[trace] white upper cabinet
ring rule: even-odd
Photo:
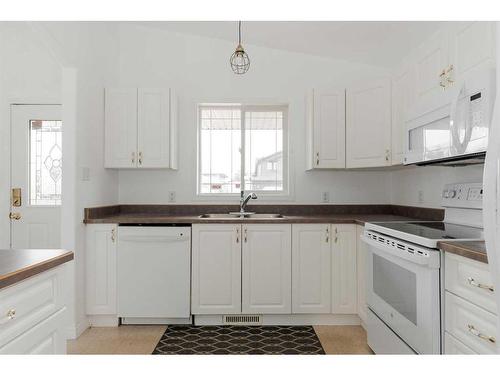
[[[345,89],[313,89],[309,95],[308,100],[308,138],[309,147],[308,156],[308,169],[335,168],[345,168]]]
[[[176,106],[175,97],[170,89],[106,89],[105,100],[105,168],[177,168],[177,141]]]
[[[424,113],[443,97],[443,89],[447,84],[441,75],[448,65],[448,48],[447,35],[445,30],[440,30],[427,41],[418,47],[414,52],[413,59],[415,65],[416,77],[416,100],[419,104],[419,113]]]
[[[105,168],[135,168],[137,165],[137,89],[106,89],[105,94]]]
[[[331,306],[331,224],[292,224],[292,313],[330,313]]]
[[[393,75],[392,86],[392,100],[391,104],[392,114],[392,130],[391,141],[392,145],[391,162],[392,165],[398,165],[403,163],[404,154],[405,150],[406,124],[409,112],[415,100],[416,73],[413,65],[405,65]]]
[[[242,226],[242,313],[247,314],[291,314],[291,224],[250,224]]]
[[[333,240],[332,247],[332,313],[345,314],[356,314],[358,302],[357,297],[357,268],[356,245],[356,226],[351,224],[341,224],[337,225],[332,225],[332,236]]]
[[[346,168],[352,168],[378,167],[391,165],[391,91],[389,79],[384,79],[349,88],[347,89],[346,100],[347,113],[346,114]]]
[[[451,78],[455,80],[466,78],[469,74],[473,74],[476,70],[494,66],[495,54],[495,22],[455,22],[450,24],[449,29],[449,57],[450,63],[453,67]]]
[[[196,314],[241,314],[241,224],[200,224],[192,226],[192,254],[191,313]]]

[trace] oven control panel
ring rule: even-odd
[[[454,184],[446,184],[442,191],[442,206],[447,207],[465,208],[482,209],[483,193],[483,187],[482,183],[454,183]]]

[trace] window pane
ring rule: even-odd
[[[199,191],[203,194],[208,193],[238,193],[241,188],[241,135],[240,131],[241,127],[240,111],[229,108],[203,108],[200,112],[201,129],[200,132],[200,170],[201,176],[199,177],[200,183]]]
[[[30,205],[61,205],[62,172],[62,121],[32,120],[30,122]]]
[[[245,112],[245,189],[255,191],[283,191],[283,111],[268,111],[264,112],[256,111]]]

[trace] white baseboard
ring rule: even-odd
[[[361,325],[361,320],[357,314],[291,314],[287,315],[262,315],[262,325]],[[194,315],[194,325],[223,325],[223,315]]]
[[[89,323],[91,327],[117,327],[119,324],[119,318],[115,315],[90,315],[88,316],[89,320]]]
[[[85,321],[80,321],[75,324],[68,326],[66,331],[67,333],[67,339],[75,339],[77,338],[90,326],[88,320],[83,320]]]
[[[161,325],[176,324],[180,324],[184,325],[193,323],[191,318],[122,318],[121,323],[124,325]]]

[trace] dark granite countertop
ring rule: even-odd
[[[438,248],[444,251],[462,256],[471,259],[485,263],[488,263],[485,242],[483,241],[443,241],[439,241],[438,244]]]
[[[348,224],[353,223],[363,225],[367,222],[394,221],[407,221],[413,219],[408,217],[388,214],[330,214],[286,215],[280,218],[200,218],[199,215],[169,215],[147,214],[120,214],[116,215],[104,216],[100,218],[86,220],[85,223],[106,223],[129,224],[165,224],[174,223],[183,224],[216,223],[335,223],[339,224],[344,223]]]
[[[0,250],[0,289],[4,288],[45,271],[72,260],[74,257],[74,252],[60,249],[27,249],[25,250]]]

